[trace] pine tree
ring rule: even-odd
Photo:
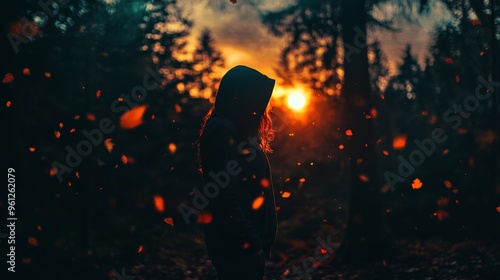
[[[203,30],[199,39],[198,46],[194,52],[192,63],[192,81],[187,83],[187,89],[193,97],[208,98],[214,97],[217,90],[217,86],[222,76],[222,72],[225,62],[221,52],[215,47],[215,41],[209,29]]]

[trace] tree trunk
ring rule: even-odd
[[[342,14],[341,19],[344,44],[344,78],[343,95],[346,101],[348,116],[347,126],[344,130],[351,130],[353,135],[349,137],[346,145],[350,156],[350,204],[346,236],[339,250],[339,254],[347,261],[356,261],[380,259],[385,259],[396,255],[398,250],[391,235],[385,226],[382,216],[381,201],[381,192],[377,160],[374,120],[370,115],[372,104],[369,79],[366,35],[367,21],[367,10],[364,0],[342,0]]]

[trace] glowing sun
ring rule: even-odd
[[[305,95],[301,92],[294,92],[290,94],[287,99],[287,103],[290,108],[294,110],[301,110],[306,104],[306,100]]]

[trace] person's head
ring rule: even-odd
[[[207,114],[204,119],[201,134],[206,123],[212,116],[217,117],[223,117],[231,121],[235,126],[241,140],[242,141],[249,137],[258,137],[260,140],[261,147],[264,152],[271,152],[270,143],[274,136],[274,131],[272,128],[272,120],[270,116],[270,108],[269,103],[275,83],[276,81],[251,68],[244,66],[236,66],[229,70],[223,77],[220,83],[217,93],[214,106]]]

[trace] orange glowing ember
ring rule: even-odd
[[[348,136],[353,136],[353,134],[352,130],[348,129],[350,130],[346,130],[345,134]]]
[[[5,75],[2,82],[5,83],[12,83],[14,80],[14,76],[10,73],[9,73],[5,74]]]
[[[197,219],[197,223],[204,224],[209,224],[211,223],[213,218],[212,219],[212,214],[208,212],[204,212],[199,214]]]
[[[365,182],[369,182],[369,177],[363,174],[362,173],[359,177],[361,181],[367,183]]]
[[[400,150],[405,148],[406,144],[406,135],[399,135],[395,137],[393,141],[393,148],[396,150]]]
[[[267,188],[270,186],[270,182],[267,178],[263,178],[260,183],[261,183],[262,187]]]
[[[96,116],[94,114],[90,113],[89,112],[86,116],[86,118],[90,121],[94,121],[96,120]]]
[[[169,217],[165,217],[167,218],[164,218],[164,222],[169,225],[173,227],[174,226],[174,222],[173,218]]]
[[[497,208],[496,206],[496,210],[499,214],[500,212],[500,206],[498,206]]]
[[[123,155],[121,156],[121,160],[123,164],[127,164],[128,163],[128,159],[127,156]]]
[[[29,150],[30,152],[34,152],[36,149],[34,147],[30,147]]]
[[[36,247],[38,246],[38,241],[35,237],[31,237],[31,236],[28,238],[28,242],[31,246]]]
[[[154,199],[154,204],[156,211],[160,213],[164,212],[165,208],[164,204],[164,200],[162,196],[158,195],[155,195],[153,199]]]
[[[175,154],[177,150],[177,147],[175,143],[171,143],[168,145],[168,149],[171,154]]]
[[[252,207],[253,210],[257,210],[262,206],[264,201],[264,197],[262,196],[257,197],[253,202]]]
[[[112,142],[112,138],[109,138],[104,140],[104,144],[108,152],[111,153],[115,144]]]
[[[419,189],[421,188],[423,184],[419,178],[415,178],[417,179],[414,179],[411,186],[412,186],[412,189]]]
[[[124,113],[121,117],[120,122],[120,126],[124,129],[132,129],[142,125],[143,121],[143,116],[148,106],[144,105],[140,105]]]
[[[444,182],[445,187],[449,189],[453,186],[452,185],[451,181],[447,180]]]
[[[286,198],[285,199],[290,197],[291,195],[291,193],[290,192],[286,192],[286,191],[282,193],[282,198]]]

